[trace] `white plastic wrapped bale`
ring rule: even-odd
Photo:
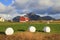
[[[29,29],[30,32],[35,32],[36,30],[37,29],[33,26],[30,26]]]
[[[49,20],[48,22],[47,20],[47,24],[50,24]]]
[[[5,32],[6,35],[12,35],[14,32],[13,28],[10,27],[6,29]]]
[[[49,26],[47,26],[43,28],[43,31],[49,33],[51,30]]]

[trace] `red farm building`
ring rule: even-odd
[[[29,21],[29,18],[28,17],[20,16],[20,22],[25,22]]]

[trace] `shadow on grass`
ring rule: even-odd
[[[39,30],[35,30],[38,32],[43,32],[45,31]]]
[[[16,31],[24,32],[27,30],[20,29]],[[45,32],[41,30],[40,30],[36,30],[36,32]]]
[[[5,33],[4,32],[0,32],[0,34],[4,34],[5,36]]]
[[[24,32],[26,30],[20,29],[16,31]]]

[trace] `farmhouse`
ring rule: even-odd
[[[29,21],[29,18],[24,16],[17,16],[13,18],[13,21],[16,22],[25,22]]]
[[[1,16],[0,18],[0,22],[4,22],[4,20]]]
[[[20,16],[20,22],[25,22],[29,21],[29,18],[28,17]]]

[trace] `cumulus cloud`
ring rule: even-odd
[[[2,17],[8,20],[13,18],[14,17],[18,15],[18,13],[17,13],[15,8],[11,6],[14,2],[13,2],[8,6],[7,6],[0,2],[0,17]],[[16,14],[16,15],[15,16],[15,14]]]
[[[19,13],[20,11],[20,13],[25,11],[26,12],[25,10],[29,10],[27,12],[31,11],[32,9],[32,11],[37,10],[39,10],[43,12],[49,10],[49,11],[53,13],[54,12],[59,12],[60,10],[60,0],[14,0],[16,1],[12,0],[12,3],[7,7],[1,3],[0,4],[1,5],[0,8],[0,9],[3,9],[0,11],[7,9],[7,13],[12,11],[13,10],[17,10],[15,11]],[[2,7],[3,5],[3,8],[1,8]],[[9,6],[10,6],[10,7],[9,8]],[[49,9],[50,8],[52,9]],[[52,10],[53,11],[51,11],[51,10]],[[5,12],[6,12],[6,11],[5,10]]]
[[[40,6],[40,8],[48,8],[52,6],[53,4],[54,3],[50,0],[39,0],[38,2]]]
[[[0,2],[0,14],[10,14],[10,15],[15,15],[16,16],[16,15],[22,15],[22,13],[29,13],[29,12],[35,12],[40,14],[45,14],[47,12],[48,14],[57,14],[57,13],[60,13],[60,0],[12,0],[12,3],[9,6],[7,6],[3,4]],[[17,14],[15,15],[15,14]],[[6,0],[7,1],[7,0]]]
[[[14,7],[10,6],[15,2],[12,0],[12,3],[8,6],[4,5],[1,1],[0,4],[0,13],[8,13],[12,11],[13,9],[14,11]],[[8,0],[6,0],[6,1],[7,1]]]
[[[56,0],[54,3],[54,6],[53,4],[52,9],[56,11],[60,11],[60,0]]]
[[[5,11],[6,7],[7,6],[4,6],[1,2],[0,4],[0,12],[1,12]]]
[[[24,4],[28,2],[30,0],[15,0],[15,2],[17,2],[19,4]]]
[[[26,10],[30,10],[28,11],[32,10],[33,11],[38,9],[46,11],[44,10],[46,10],[50,7],[52,7],[54,3],[53,2],[52,0],[15,0],[14,4],[11,6],[14,6],[16,10],[23,10],[21,11]]]

